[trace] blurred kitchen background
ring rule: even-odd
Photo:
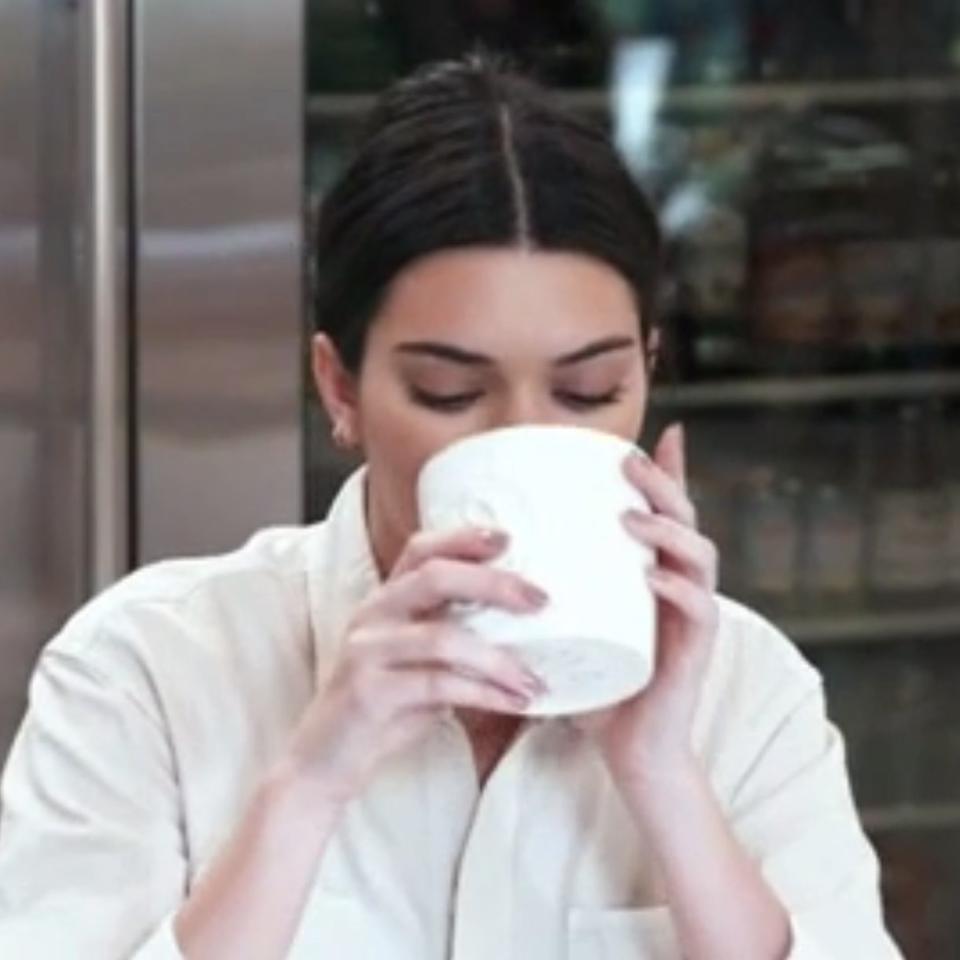
[[[673,418],[686,422],[701,520],[722,548],[724,590],[770,614],[824,673],[834,717],[845,733],[858,804],[883,859],[889,920],[910,960],[960,957],[960,610],[960,5],[954,0],[276,0],[50,0],[0,1],[0,757],[22,712],[26,679],[39,649],[78,604],[130,568],[160,558],[230,549],[257,527],[320,518],[349,466],[333,451],[304,375],[308,281],[303,241],[325,189],[347,158],[364,112],[381,86],[425,60],[459,54],[479,43],[511,54],[574,108],[608,125],[630,168],[657,201],[669,239],[669,274],[662,303],[668,346],[646,439]]]

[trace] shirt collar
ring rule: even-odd
[[[308,566],[308,585],[309,611],[317,680],[326,679],[326,670],[332,666],[350,619],[357,607],[381,581],[370,541],[365,512],[366,466],[353,473],[340,489],[324,522],[317,527],[317,535],[311,545]]]

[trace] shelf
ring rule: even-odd
[[[336,94],[325,93],[308,96],[306,103],[306,113],[308,120],[335,120],[354,119],[368,111],[375,101],[377,95],[368,93],[342,93]]]
[[[753,83],[725,87],[721,85],[677,87],[670,91],[665,103],[671,107],[756,109],[772,107],[797,108],[812,104],[854,105],[949,101],[960,98],[960,78],[917,78],[913,79],[885,79],[827,82]]]
[[[898,611],[893,610],[834,616],[792,618],[786,617],[771,617],[782,631],[800,646],[813,647],[842,643],[860,643],[869,644],[955,638],[960,644],[960,605],[937,607],[930,610]]]
[[[663,103],[666,108],[720,110],[731,109],[755,110],[774,107],[796,109],[812,104],[852,105],[953,101],[960,98],[960,78],[918,78],[914,79],[888,79],[824,82],[770,82],[727,85],[690,85],[673,87],[667,91]],[[312,120],[352,118],[365,111],[374,103],[375,93],[343,93],[339,94],[314,94],[307,99],[307,117]],[[575,109],[597,112],[610,110],[611,89],[561,89],[556,91],[564,102]]]
[[[875,834],[894,830],[917,829],[933,830],[944,829],[960,829],[960,803],[942,803],[938,804],[900,804],[889,807],[865,808],[860,811],[861,822],[866,830]]]
[[[812,405],[841,401],[907,399],[935,396],[960,395],[960,371],[934,371],[918,373],[912,372],[856,375],[779,377],[775,378],[753,378],[679,385],[665,385],[653,388],[652,402],[654,406],[669,409],[688,409],[769,405]]]

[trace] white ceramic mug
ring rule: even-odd
[[[623,461],[638,448],[614,435],[580,427],[523,425],[472,435],[448,446],[425,463],[417,482],[421,525],[426,529],[445,530],[477,525],[505,530],[511,539],[507,548],[491,565],[513,571],[547,591],[551,600],[540,613],[515,614],[495,608],[463,606],[454,611],[459,620],[485,640],[511,647],[548,686],[548,692],[533,702],[526,712],[530,716],[566,715],[597,709],[628,698],[645,686],[653,672],[656,603],[646,577],[655,561],[654,552],[629,536],[620,519],[628,508],[649,511],[649,505],[623,474]]]

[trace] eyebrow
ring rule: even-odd
[[[428,356],[472,367],[493,365],[493,359],[485,354],[470,351],[445,343],[430,341],[417,341],[401,344],[395,348],[395,352],[404,354]],[[636,346],[636,338],[622,337],[609,337],[590,344],[569,354],[562,355],[554,360],[555,366],[569,366],[603,354]]]

